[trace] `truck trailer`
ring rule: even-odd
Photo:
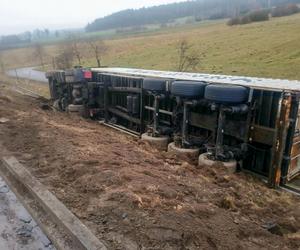
[[[84,68],[78,67],[68,70],[60,70],[47,72],[51,97],[54,107],[62,111],[78,113],[84,117],[100,121],[104,124],[140,137],[161,150],[167,150],[177,154],[183,154],[193,159],[198,159],[200,165],[221,162],[226,166],[234,169],[239,168],[256,174],[266,179],[270,187],[275,188],[281,186],[289,187],[299,192],[296,186],[289,185],[300,175],[300,137],[299,108],[300,82],[285,80],[235,76],[161,71],[121,68]]]

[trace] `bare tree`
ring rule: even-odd
[[[80,66],[82,62],[82,58],[81,49],[79,38],[77,35],[73,34],[74,35],[70,35],[69,39],[71,44],[72,52],[76,58],[79,66]]]
[[[73,64],[74,55],[73,51],[72,46],[68,41],[60,45],[60,53],[56,56],[53,64],[58,68],[56,69],[65,69],[72,68]]]
[[[46,56],[45,50],[43,46],[41,44],[37,43],[36,43],[33,48],[34,50],[33,55],[38,58],[42,67],[44,68],[45,63],[44,59]]]
[[[101,67],[102,57],[107,51],[107,47],[103,40],[97,41],[90,40],[86,42],[88,43],[88,44],[91,49],[96,60],[98,68],[99,67]]]
[[[199,65],[200,61],[200,56],[197,54],[193,53],[192,49],[192,45],[191,45],[185,40],[181,40],[178,44],[177,50],[178,54],[178,62],[177,69],[179,72],[183,72],[189,70],[189,69],[193,69],[193,70]]]

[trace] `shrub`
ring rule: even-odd
[[[248,16],[250,15],[246,15],[240,18],[240,24],[248,24],[252,22],[250,17]]]
[[[227,25],[231,26],[241,24],[241,18],[239,17],[234,17],[236,18],[231,18],[227,23]]]
[[[259,10],[251,12],[248,14],[247,15],[251,21],[252,22],[256,22],[265,21],[269,20],[269,11],[267,10]]]
[[[300,8],[296,5],[298,4],[286,4],[288,5],[279,6],[272,10],[272,13],[271,13],[273,17],[278,17],[291,15],[296,13],[300,12]]]
[[[185,72],[191,69],[195,70],[194,69],[200,64],[200,55],[196,53],[192,50],[192,45],[188,43],[188,41],[184,39],[185,40],[181,40],[178,44],[177,50],[178,54],[178,60],[177,71],[181,72]]]
[[[267,10],[256,10],[258,11],[249,12],[249,13],[245,15],[240,17],[236,17],[229,20],[227,24],[230,26],[235,25],[241,24],[246,24],[254,22],[266,21],[269,20],[269,11]]]

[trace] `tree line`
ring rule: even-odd
[[[248,24],[254,22],[268,21],[270,18],[270,16],[275,17],[279,17],[291,15],[295,14],[300,12],[300,6],[299,8],[297,4],[287,4],[285,5],[281,5],[274,8],[267,9],[263,9],[252,11],[243,15],[234,17],[230,19],[227,23],[229,26],[235,25],[239,25]]]
[[[256,10],[260,8],[269,8],[283,4],[292,3],[300,3],[300,0],[198,0],[194,1],[190,1],[170,4],[138,9],[137,10],[131,9],[121,11],[105,17],[97,19],[93,22],[88,24],[85,30],[88,32],[98,31],[110,29],[123,28],[133,26],[139,26],[148,24],[163,23],[167,23],[178,18],[190,16],[194,16],[199,19],[212,19],[227,18],[237,16],[244,12],[248,12],[252,10]]]
[[[18,34],[6,35],[0,36],[0,49],[6,49],[25,46],[28,45],[42,41],[46,41],[49,39],[61,39],[69,37],[72,32],[74,31],[64,30],[55,30],[53,31],[46,28],[47,29],[36,29],[32,31],[28,31]]]

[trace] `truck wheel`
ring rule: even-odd
[[[84,109],[84,105],[74,105],[72,104],[68,106],[68,111],[72,113],[79,113]]]
[[[173,142],[168,145],[168,152],[174,153],[175,154],[181,157],[187,158],[191,160],[196,160],[199,155],[200,151],[199,149],[188,149],[176,147],[175,143]]]
[[[206,166],[211,167],[216,167],[219,165],[217,164],[222,164],[225,168],[227,170],[228,174],[232,174],[236,172],[237,170],[237,161],[233,160],[232,160],[228,162],[223,162],[210,160],[208,157],[208,153],[204,153],[199,156],[199,160],[198,165],[200,167]]]
[[[167,136],[155,137],[150,136],[146,133],[142,135],[141,139],[146,142],[153,147],[160,151],[167,151],[168,144],[170,140],[171,139]]]
[[[185,98],[201,98],[204,96],[205,88],[207,85],[207,84],[203,82],[183,81],[176,81],[172,83],[171,92],[172,95]]]
[[[60,100],[55,100],[53,103],[53,107],[57,110],[61,110],[60,105]]]
[[[145,78],[143,81],[143,89],[145,90],[152,91],[165,92],[166,90],[166,82],[165,80],[149,78]]]
[[[244,87],[240,86],[231,85],[227,85],[211,84],[206,87],[205,92],[205,98],[208,100],[213,101],[218,103],[237,104],[243,103],[247,102],[249,93],[248,89]]]
[[[68,107],[68,103],[66,98],[62,98],[60,101],[60,106],[62,111],[67,111]]]

